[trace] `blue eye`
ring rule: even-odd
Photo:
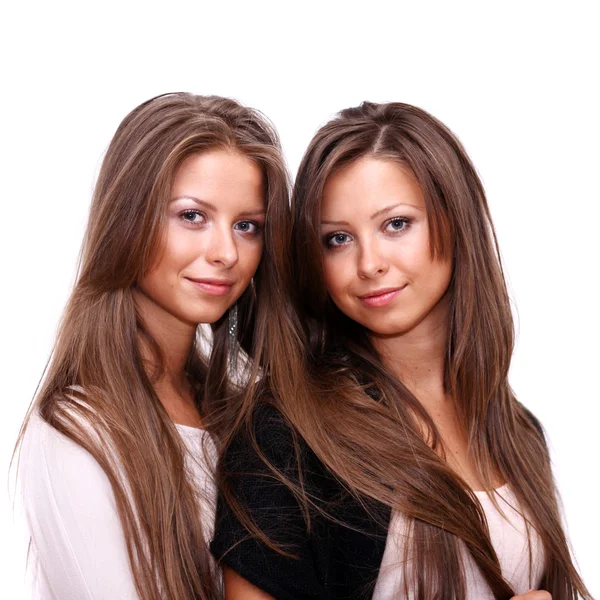
[[[385,229],[389,231],[396,232],[404,231],[406,229],[410,226],[410,220],[403,217],[396,217],[389,220],[386,225]]]
[[[240,221],[234,225],[234,229],[243,233],[248,233],[253,234],[257,233],[260,229],[259,224],[251,221]]]
[[[350,236],[344,233],[335,233],[326,237],[325,241],[328,247],[338,247],[346,245],[350,240]]]
[[[195,225],[199,225],[206,222],[206,215],[202,212],[198,210],[192,209],[188,209],[180,212],[180,217],[184,222]]]

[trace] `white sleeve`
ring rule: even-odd
[[[33,416],[26,431],[19,463],[24,507],[31,537],[33,555],[37,563],[34,576],[44,581],[36,581],[37,597],[43,600],[55,599],[64,600],[138,600],[122,528],[111,486],[101,467],[89,453],[54,429],[38,416]]]

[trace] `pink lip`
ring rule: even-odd
[[[406,286],[403,286],[399,288],[387,288],[375,291],[359,297],[360,300],[369,307],[382,307],[391,303]]]
[[[227,294],[231,289],[234,282],[231,280],[225,279],[205,278],[201,279],[191,278],[186,278],[198,288],[209,295],[220,296]]]

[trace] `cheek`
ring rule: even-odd
[[[327,292],[332,295],[335,295],[335,291],[337,288],[337,279],[336,275],[339,275],[339,271],[337,271],[333,268],[332,261],[327,259],[327,257],[324,257],[323,262],[324,276],[324,280]]]
[[[189,232],[169,226],[161,248],[157,252],[150,268],[141,285],[147,284],[153,288],[174,286],[181,271],[195,260],[203,253],[197,235],[193,236]]]
[[[254,276],[262,257],[263,247],[263,241],[257,241],[245,245],[239,250],[240,254],[240,265],[244,277],[249,280]]]
[[[349,273],[348,261],[344,257],[339,255],[333,256],[329,255],[325,255],[323,260],[324,272],[324,278],[327,291],[334,300],[343,293],[352,279],[351,270]]]
[[[163,260],[170,268],[177,269],[181,269],[188,265],[200,257],[204,255],[204,237],[201,232],[193,231],[185,231],[180,228],[167,238],[164,250]]]
[[[398,272],[410,279],[412,279],[430,271],[433,264],[430,255],[429,239],[426,228],[424,225],[417,228],[416,225],[413,230],[409,232],[406,238],[402,238],[398,240],[389,240],[385,247],[388,260],[390,265],[394,265]]]
[[[437,302],[444,294],[448,288],[452,277],[452,265],[450,261],[435,261],[423,266],[420,279],[424,292],[430,297],[433,302]]]
[[[172,218],[168,223],[160,249],[157,253],[157,257],[152,269],[160,271],[166,276],[177,272],[194,261],[195,259],[204,254],[203,241],[203,237],[200,232],[188,230],[181,226]]]
[[[139,285],[141,290],[156,302],[169,298],[175,288],[176,283],[169,274],[172,270],[163,259],[153,265],[146,275],[144,276]]]

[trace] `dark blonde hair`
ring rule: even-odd
[[[545,562],[542,587],[556,599],[591,598],[574,566],[560,517],[548,451],[539,423],[516,399],[507,381],[514,337],[512,316],[494,230],[481,181],[460,142],[442,123],[421,109],[403,103],[376,104],[367,102],[344,111],[317,132],[306,152],[299,169],[292,198],[291,226],[283,221],[278,225],[285,233],[284,246],[273,249],[279,256],[279,280],[286,286],[288,302],[279,308],[285,319],[275,319],[267,333],[268,347],[286,349],[268,356],[268,381],[272,402],[336,478],[364,505],[364,499],[372,499],[405,515],[410,525],[406,579],[415,598],[463,599],[466,582],[460,559],[460,548],[463,543],[497,599],[507,599],[515,593],[503,577],[481,505],[471,489],[445,462],[439,432],[425,409],[397,377],[387,369],[364,328],[344,315],[328,297],[323,271],[320,218],[323,190],[330,176],[343,167],[365,156],[394,161],[413,173],[425,196],[433,257],[453,259],[453,274],[449,289],[448,337],[444,377],[446,391],[453,396],[459,420],[466,432],[476,470],[486,489],[493,489],[494,475],[500,475],[513,489],[527,523],[537,531],[543,543]],[[298,482],[277,471],[276,476],[293,490],[308,519],[313,500]],[[243,519],[242,507],[230,498],[230,503]],[[419,423],[427,425],[424,437]],[[246,517],[249,529],[258,534]]]
[[[134,298],[135,288],[160,250],[171,186],[178,167],[189,155],[227,147],[258,163],[264,175],[267,208],[266,247],[253,284],[237,302],[240,325],[236,342],[252,357],[255,315],[264,286],[262,282],[271,262],[269,217],[288,204],[289,183],[277,134],[268,121],[256,111],[227,98],[176,93],[159,96],[136,107],[120,124],[106,152],[95,188],[77,280],[65,311],[45,379],[32,407],[53,427],[88,451],[99,462],[113,487],[138,594],[145,599],[211,599],[221,597],[220,584],[211,569],[196,492],[186,475],[183,444],[152,386],[163,362],[162,352],[141,320]],[[219,436],[232,418],[226,402],[233,393],[227,377],[227,358],[231,353],[227,314],[212,326],[213,341],[209,361],[204,358],[198,344],[192,349],[186,369],[196,393],[196,405],[208,429]],[[156,361],[150,374],[139,349],[142,340],[154,350]]]

